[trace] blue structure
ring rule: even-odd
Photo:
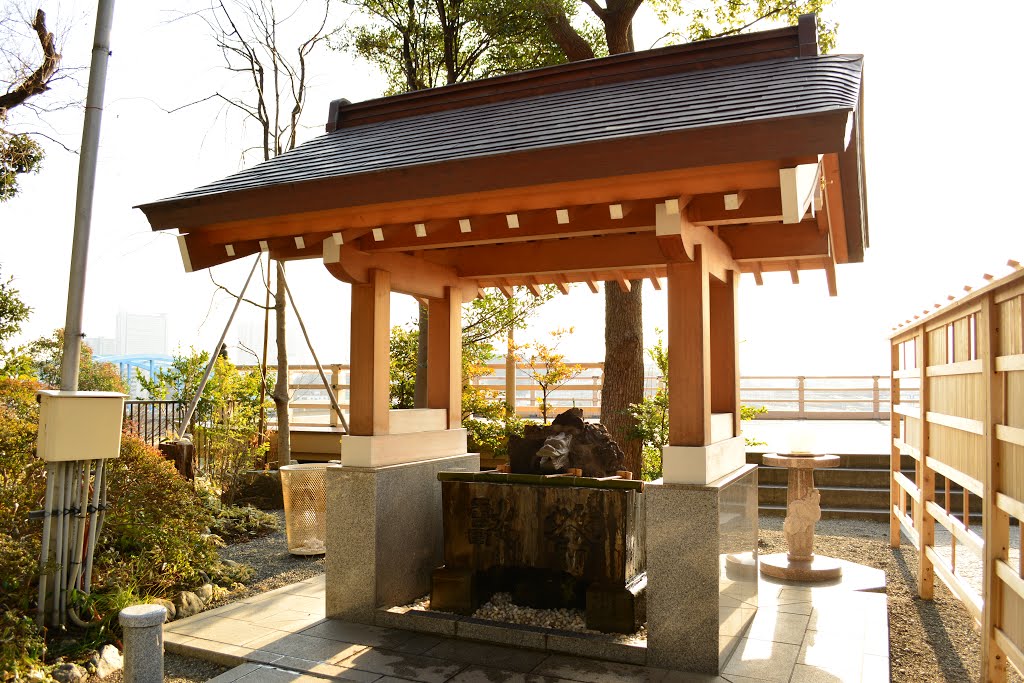
[[[125,355],[97,355],[93,357],[95,361],[100,362],[110,363],[118,366],[119,374],[129,387],[131,394],[137,394],[139,387],[134,370],[139,370],[148,378],[152,378],[157,371],[171,366],[173,359],[171,355],[157,354],[127,354]]]

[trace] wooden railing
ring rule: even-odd
[[[1024,520],[1024,271],[1017,271],[898,331],[892,338],[892,431],[890,544],[898,548],[902,529],[919,553],[919,593],[923,599],[931,599],[936,574],[961,601],[982,628],[981,681],[1004,680],[1007,660],[1020,672],[1024,667],[1024,570],[1020,557],[1010,563],[1010,519]],[[980,592],[957,572],[957,548],[979,555],[984,576]],[[935,522],[949,530],[952,544],[949,561],[936,550]],[[962,510],[950,509],[950,483],[963,487]],[[901,473],[902,455],[914,460],[914,479]],[[971,516],[970,497],[982,499],[980,520]],[[944,506],[936,504],[936,487],[945,487]],[[906,393],[912,394],[914,401],[902,400]]]
[[[766,419],[886,419],[889,414],[889,378],[884,376],[751,376],[741,378],[741,402],[746,405],[767,407]],[[299,426],[338,426],[339,420],[330,408],[329,400],[315,365],[294,365],[290,367],[291,411],[292,424]],[[603,363],[573,363],[584,368],[580,375],[551,393],[548,400],[552,410],[560,411],[570,407],[580,407],[589,418],[600,415],[603,372]],[[522,366],[516,372],[516,410],[521,417],[540,418],[541,387],[529,378]],[[349,398],[349,367],[346,363],[323,366],[340,407],[347,412]],[[504,362],[487,365],[493,373],[474,380],[476,385],[496,392],[496,400],[504,400],[506,387]],[[644,379],[646,396],[654,396],[662,378],[650,372]]]

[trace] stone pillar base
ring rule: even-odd
[[[454,469],[479,471],[479,454],[465,454],[381,467],[359,467],[332,465],[327,468],[326,613],[328,617],[372,625],[377,607],[407,604],[430,592],[431,571],[443,563],[441,499],[441,488],[437,472]]]
[[[756,465],[745,465],[708,485],[690,485],[655,482],[646,488],[647,504],[646,512],[648,665],[717,675],[757,610],[757,573],[746,569],[745,557],[755,562],[758,534]]]

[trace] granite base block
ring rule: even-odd
[[[755,465],[746,465],[707,485],[666,484],[657,481],[647,487],[647,622],[648,630],[647,665],[691,672],[718,674],[740,639],[744,629],[757,612],[757,573],[736,571],[735,558],[747,554],[756,559],[758,534],[757,511],[757,473]]]
[[[441,501],[441,489],[436,473],[452,469],[479,470],[478,454],[465,454],[410,463],[372,468],[332,465],[327,468],[326,613],[327,617],[368,624],[374,624],[378,607],[407,604],[430,592],[430,572],[443,563]]]

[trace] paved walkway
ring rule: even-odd
[[[752,683],[770,681],[785,683],[853,682],[880,683],[889,681],[887,604],[884,593],[858,592],[848,586],[813,587],[761,582],[759,611],[720,676],[705,676],[452,639],[419,633],[324,619],[324,576],[320,576],[175,622],[165,628],[166,650],[236,667],[212,680],[216,683],[281,683],[297,681],[347,680],[364,683],[554,683],[565,681],[577,683]]]

